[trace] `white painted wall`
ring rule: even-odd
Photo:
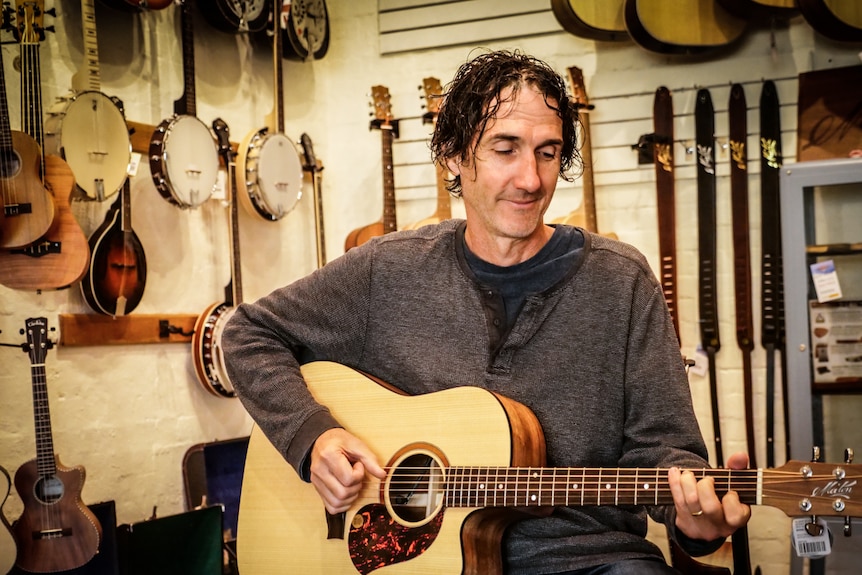
[[[710,85],[717,110],[716,137],[727,139],[726,105],[730,82],[746,82],[749,107],[757,106],[761,79],[776,79],[783,108],[785,162],[795,158],[796,75],[809,70],[858,64],[857,48],[823,41],[798,16],[785,28],[753,30],[738,47],[716,58],[671,57],[649,53],[631,44],[597,43],[560,32],[515,40],[486,42],[489,48],[518,48],[547,60],[562,73],[572,64],[582,68],[595,109],[592,118],[599,226],[642,249],[656,270],[658,255],[653,167],[638,167],[630,145],[652,128],[652,94],[660,84],[674,91],[677,140],[694,139],[694,88]],[[249,434],[252,423],[238,402],[212,397],[197,383],[188,344],[156,344],[131,346],[59,347],[48,353],[47,372],[56,451],[66,464],[86,466],[85,502],[116,500],[119,522],[137,521],[151,515],[154,505],[161,516],[183,510],[181,462],[191,444]],[[434,212],[434,172],[428,159],[418,86],[427,75],[447,81],[474,48],[468,45],[379,57],[376,0],[329,0],[333,39],[326,58],[311,63],[283,61],[287,134],[296,140],[307,131],[325,168],[323,174],[326,245],[329,260],[341,254],[347,232],[381,217],[380,134],[368,131],[370,86],[382,84],[391,90],[394,116],[402,119],[402,137],[395,147],[398,220],[403,226]],[[132,183],[133,225],[145,247],[149,274],[145,296],[135,313],[199,313],[222,297],[229,276],[226,207],[215,198],[194,211],[180,211],[155,192],[145,161]],[[179,31],[174,8],[136,15],[112,11],[96,3],[103,91],[123,99],[129,120],[156,125],[172,112],[172,102],[183,92]],[[195,11],[198,116],[208,123],[219,115],[229,124],[233,142],[262,126],[273,105],[272,52],[261,42],[216,31]],[[252,300],[313,270],[316,264],[311,188],[295,210],[276,224],[241,211],[240,223],[245,300]],[[719,305],[723,346],[718,358],[726,454],[744,448],[741,361],[734,342],[732,255],[727,156],[719,153]],[[28,355],[8,347],[0,351],[0,464],[12,472],[35,455]],[[683,353],[692,357],[698,342],[694,159],[676,144],[679,295]],[[80,9],[76,0],[57,0],[56,30],[41,47],[43,104],[46,108],[69,88],[72,74],[83,66]],[[44,315],[56,326],[58,314],[89,312],[77,288],[38,294],[0,288],[0,342],[18,344],[25,318]],[[751,528],[753,564],[769,565],[769,573],[788,572],[789,521],[776,509],[757,507]],[[12,66],[17,46],[2,46],[13,129],[20,129],[19,80]],[[708,445],[712,436],[707,378],[691,375],[692,392]],[[75,203],[72,208],[87,235],[100,223],[109,203]],[[549,211],[549,218],[566,214],[580,203],[580,185],[564,184]],[[759,262],[759,191],[755,168],[751,178],[752,257]],[[754,357],[757,409],[764,411],[765,357],[759,348]],[[14,493],[5,507],[8,517],[20,515],[20,500]],[[750,143],[756,144],[757,112],[749,114]],[[859,425],[859,410],[840,425]],[[754,266],[754,286],[759,289],[759,266]]]

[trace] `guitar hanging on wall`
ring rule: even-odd
[[[345,251],[362,244],[374,237],[383,235],[397,230],[396,206],[392,150],[394,138],[398,138],[398,120],[393,119],[390,94],[388,88],[379,85],[372,87],[372,95],[373,117],[370,128],[381,130],[383,183],[383,220],[351,230],[345,241]]]
[[[14,565],[17,558],[17,552],[15,540],[12,534],[11,527],[6,518],[5,513],[2,509],[9,495],[11,486],[11,480],[9,475],[5,468],[0,467],[0,495],[2,495],[2,500],[0,500],[0,573],[8,574]]]
[[[272,40],[273,44],[274,86],[275,102],[266,127],[250,132],[243,140],[238,149],[236,186],[240,201],[249,212],[267,221],[278,221],[294,208],[302,195],[302,167],[296,146],[284,133],[283,77],[282,66],[282,48],[283,36],[281,32],[280,18],[273,18]],[[277,8],[282,0],[273,0]]]
[[[436,212],[431,216],[405,226],[404,229],[417,229],[422,226],[436,224],[452,217],[451,208],[451,195],[447,188],[449,171],[445,166],[435,165],[436,179]],[[435,126],[442,96],[443,89],[439,79],[432,77],[423,78],[423,87],[427,110],[423,117],[423,123],[427,122]]]
[[[326,262],[324,224],[321,179],[320,174],[323,168],[319,163],[314,153],[312,141],[309,135],[305,133],[301,134],[300,142],[303,150],[304,162],[303,169],[311,174],[313,190],[313,198],[315,222],[317,257],[317,264],[318,268],[323,267]]]
[[[74,175],[77,187],[87,199],[103,201],[119,192],[126,178],[131,156],[131,141],[120,102],[100,92],[100,78],[98,48],[94,0],[81,0],[85,59],[85,69],[78,71],[73,78],[71,93],[57,101],[49,110],[45,125],[45,148],[47,153],[61,156],[69,165]]]
[[[237,200],[236,193],[234,153],[229,140],[229,127],[222,119],[218,118],[213,121],[213,130],[219,142],[219,151],[226,169],[227,176],[225,186],[226,196],[229,200],[231,257],[231,280],[225,288],[225,300],[211,305],[198,316],[192,337],[193,362],[198,380],[206,391],[218,397],[231,398],[236,395],[225,367],[221,346],[221,335],[225,325],[232,315],[236,306],[242,303],[242,287]]]
[[[58,289],[67,287],[81,278],[87,269],[90,253],[86,238],[71,210],[70,199],[74,186],[74,177],[67,163],[58,156],[44,155],[41,159],[44,172],[44,184],[50,190],[54,209],[53,221],[46,234],[36,242],[24,248],[0,252],[0,283],[12,289],[31,290]],[[19,4],[17,13],[22,83],[22,120],[24,131],[42,148],[43,137],[39,46],[44,34],[43,19],[44,13],[42,0],[34,0]]]
[[[97,553],[102,534],[100,522],[80,498],[86,472],[81,465],[71,468],[63,466],[54,452],[48,399],[45,362],[47,352],[53,345],[47,336],[47,318],[40,317],[27,319],[25,325],[27,348],[30,358],[33,391],[37,457],[18,467],[14,480],[15,487],[24,505],[23,513],[13,526],[18,554],[16,565],[25,571],[41,573],[74,569],[86,563]]]

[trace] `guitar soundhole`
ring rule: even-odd
[[[405,453],[391,465],[391,471],[384,485],[384,499],[386,506],[396,521],[407,527],[414,527],[426,524],[442,509],[444,500],[444,485],[445,477],[443,469],[444,465],[437,455],[425,448]]]
[[[34,486],[35,497],[42,503],[48,505],[53,504],[62,499],[64,492],[64,485],[60,479],[53,475],[51,476],[41,477]]]
[[[13,149],[11,154],[7,153],[2,154],[2,158],[0,158],[0,177],[7,178],[11,178],[17,175],[21,168],[21,163],[20,158],[16,152]]]

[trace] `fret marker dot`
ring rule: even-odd
[[[572,489],[577,490],[579,487],[580,486],[576,483],[572,485]]]
[[[503,484],[498,484],[497,488],[501,490],[503,489]]]
[[[534,495],[532,495],[531,498],[532,501],[536,501],[536,496]]]
[[[485,488],[485,484],[480,484],[479,487],[484,490]]]
[[[650,485],[647,483],[645,483],[643,487],[646,491],[647,490],[650,488]]]
[[[611,484],[609,483],[606,484],[606,489],[610,490],[611,488]]]

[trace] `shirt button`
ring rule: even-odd
[[[493,323],[495,327],[499,327],[501,322],[499,318],[495,318],[493,321]]]

